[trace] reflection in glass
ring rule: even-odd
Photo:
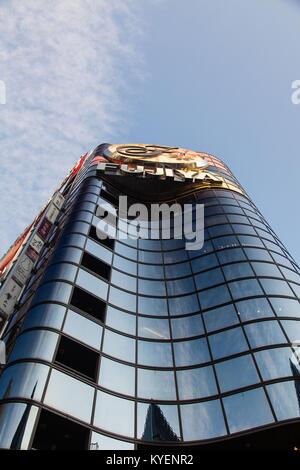
[[[278,420],[282,420],[295,418],[300,416],[300,381],[288,381],[274,384],[267,386],[267,390],[271,400],[276,416]]]
[[[239,321],[233,304],[229,304],[229,305],[215,309],[209,311],[203,314],[205,325],[208,332],[216,330],[230,326],[240,322]]]
[[[167,306],[167,302],[165,298],[154,298],[138,296],[138,313],[153,316],[167,316],[168,314]]]
[[[35,330],[26,332],[19,336],[13,348],[12,352],[9,357],[9,362],[22,358],[38,358],[46,360],[51,362],[56,346],[59,335],[53,332],[44,330]]]
[[[275,279],[261,279],[261,282],[264,289],[268,296],[269,295],[277,295],[288,296],[293,297],[294,295],[287,282],[281,280]]]
[[[159,400],[176,400],[176,392],[175,387],[174,372],[172,371],[151,370],[138,368],[138,396],[142,398],[152,399]]]
[[[118,289],[111,286],[110,288],[109,297],[109,302],[121,308],[134,312],[136,311],[136,296],[127,292]]]
[[[103,387],[126,395],[134,395],[135,391],[135,371],[134,367],[128,366],[115,361],[110,360],[102,356],[100,370],[99,384]]]
[[[236,304],[241,320],[244,321],[250,320],[258,318],[274,316],[274,314],[266,298],[256,298],[258,299],[253,298],[253,299],[246,300],[238,302]]]
[[[300,321],[294,320],[281,320],[281,324],[283,327],[285,331],[291,342],[300,343]]]
[[[120,271],[113,269],[111,272],[111,283],[117,286],[120,286],[126,290],[133,291],[131,292],[136,292],[137,285],[137,281],[135,277],[125,274]]]
[[[91,418],[94,393],[94,388],[84,383],[58,371],[54,369],[52,370],[45,397],[44,403],[54,408],[81,420],[89,423]]]
[[[197,288],[198,289],[204,289],[225,282],[225,281],[224,277],[220,268],[216,268],[208,271],[204,273],[199,274],[195,276],[195,280]]]
[[[32,434],[34,425],[38,411],[37,407],[21,403],[8,403],[0,406],[0,445],[2,449],[12,449],[10,450],[28,449],[29,442]]]
[[[140,294],[147,295],[160,296],[164,296],[166,295],[166,291],[164,281],[147,280],[143,279],[139,279],[138,286],[138,290]]]
[[[174,339],[185,338],[201,335],[204,333],[203,323],[201,315],[195,315],[191,316],[171,319],[172,331],[172,335]]]
[[[170,314],[172,316],[182,315],[190,313],[194,313],[199,311],[199,305],[197,296],[194,293],[193,295],[189,295],[177,297],[173,297],[168,299]]]
[[[76,313],[69,309],[66,319],[63,330],[66,333],[84,343],[96,349],[100,349],[101,340],[102,334],[102,327],[96,323],[88,319],[82,315]]]
[[[138,363],[144,365],[162,367],[171,367],[173,366],[171,346],[170,342],[164,342],[142,341],[138,341]]]
[[[214,375],[212,367],[210,366],[206,367],[196,368],[184,370],[178,370],[176,373],[179,392],[179,400],[186,400],[207,397],[218,393],[217,389]]]
[[[263,389],[259,388],[259,389],[250,390],[246,392],[235,394],[224,398],[223,401],[231,434],[232,433],[241,431],[247,429],[249,429],[269,423],[274,421],[271,410],[267,401],[267,399]]]
[[[181,405],[181,413],[183,429],[183,437],[184,441],[189,441],[206,439],[226,435],[226,429],[219,399],[206,402],[191,404]]]
[[[180,435],[177,405],[170,405],[138,403],[137,438],[147,441],[180,441]]]
[[[217,359],[239,353],[248,349],[248,346],[243,332],[241,328],[237,327],[227,331],[215,334],[209,336],[209,342],[211,347],[213,358]]]
[[[173,343],[174,347],[175,363],[177,367],[204,363],[210,361],[210,357],[208,349],[207,342],[205,338],[201,338],[199,339],[191,340],[176,342]]]
[[[94,425],[102,429],[118,434],[130,437],[134,437],[134,402],[126,399],[122,399],[106,393],[98,391],[94,419]]]
[[[163,339],[170,339],[169,324],[169,319],[160,319],[148,317],[144,317],[138,316],[138,336],[147,338],[158,339],[156,340]]]
[[[290,376],[294,375],[291,369],[291,360],[293,359],[294,366],[299,368],[299,360],[293,352],[291,348],[285,347],[283,348],[278,348],[268,349],[261,351],[255,353],[255,357],[259,367],[262,376],[264,380],[270,380],[282,377]]]
[[[286,339],[279,325],[278,321],[274,320],[270,320],[268,321],[264,321],[251,324],[245,326],[245,330],[252,348],[281,343],[286,343]]]
[[[24,321],[22,326],[22,330],[38,326],[44,326],[53,328],[58,330],[61,328],[66,308],[60,305],[56,304],[41,304],[29,310]]]
[[[135,340],[131,338],[115,333],[106,329],[104,337],[103,352],[111,356],[130,362],[135,362]]]
[[[119,440],[111,438],[107,436],[94,432],[92,432],[90,447],[90,450],[134,450],[134,444],[129,442]]]
[[[14,397],[30,398],[36,400],[41,400],[49,369],[50,368],[42,364],[34,363],[22,363],[6,368],[1,375],[0,390],[0,399],[4,399]]]
[[[106,324],[111,327],[117,330],[130,334],[135,335],[136,327],[136,316],[127,313],[123,311],[118,310],[108,305],[106,316]]]
[[[300,304],[298,300],[281,298],[270,298],[271,303],[275,311],[278,316],[296,317],[300,318]]]
[[[98,297],[104,300],[107,298],[108,284],[103,281],[99,278],[93,275],[82,269],[79,269],[78,274],[76,281],[76,284],[86,290],[92,293]]]
[[[228,281],[244,277],[250,277],[254,275],[253,271],[251,268],[250,263],[244,262],[240,263],[236,263],[224,266],[223,269],[226,280]]]
[[[202,291],[199,293],[199,297],[201,306],[202,309],[206,309],[224,303],[229,302],[231,299],[229,292],[229,291],[226,285],[222,285],[218,287],[215,287]]]
[[[252,357],[249,355],[245,355],[240,357],[226,361],[218,363],[215,365],[220,387],[222,393],[231,390],[248,386],[259,382],[259,378]]]

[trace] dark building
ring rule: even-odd
[[[2,340],[6,343],[7,357],[0,378],[0,448],[16,449],[140,449],[156,446],[195,446],[199,449],[286,448],[300,447],[299,372],[300,318],[300,279],[298,266],[249,197],[224,163],[211,155],[176,148],[150,145],[115,145],[103,144],[81,158],[33,223],[15,243],[1,261],[0,315],[2,319]],[[195,224],[198,209],[203,203],[205,216],[204,245],[188,250],[189,232],[178,237],[174,235],[178,220],[173,219],[170,238],[158,217],[152,224],[152,237],[123,236],[127,226],[135,227],[132,214],[125,218],[117,211],[120,195],[128,196],[128,205],[142,203],[149,209],[158,202],[184,209],[188,204]],[[103,232],[114,233],[114,220],[118,223],[115,237],[105,238]],[[139,227],[149,233],[149,222],[144,218]]]

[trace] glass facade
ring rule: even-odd
[[[99,153],[96,148],[65,194],[65,205],[48,244],[41,253],[37,266],[21,297],[18,308],[10,320],[4,334],[9,356],[0,378],[0,448],[45,449],[81,448],[86,449],[134,449],[141,445],[178,445],[186,443],[200,446],[204,443],[221,441],[255,430],[268,429],[286,421],[300,419],[300,279],[299,268],[259,211],[221,161],[215,159],[210,162],[211,173],[227,176],[228,188],[193,186],[186,196],[178,187],[171,203],[203,204],[205,208],[205,240],[202,249],[186,250],[184,239],[164,239],[158,229],[158,239],[100,239],[96,232],[98,204],[104,201],[114,207],[125,190],[118,188],[117,180],[102,178],[93,160]],[[134,203],[143,199],[131,196]]]

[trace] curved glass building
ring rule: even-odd
[[[298,266],[249,197],[224,163],[211,155],[176,148],[150,145],[119,145],[102,144],[81,159],[80,163],[63,182],[59,190],[64,202],[55,220],[47,229],[43,245],[9,316],[2,307],[3,331],[8,357],[0,377],[0,447],[12,449],[145,449],[157,446],[194,446],[198,449],[287,448],[299,447],[300,413],[300,279]],[[159,218],[151,224],[153,237],[120,237],[132,218],[118,220],[119,195],[126,195],[128,205],[143,203],[146,209],[157,203],[191,209],[194,223],[197,207],[204,205],[204,244],[195,249],[187,249],[187,236],[167,236]],[[8,278],[18,283],[14,269],[27,246],[24,242],[3,277],[2,294],[7,290]],[[41,213],[32,226],[42,238]],[[113,232],[114,219],[117,223],[117,236],[106,238],[100,234]],[[105,208],[106,223],[98,208]],[[149,220],[139,225],[149,229]]]

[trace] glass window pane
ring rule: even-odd
[[[244,280],[234,281],[228,284],[233,298],[234,300],[239,298],[263,295],[263,292],[257,280],[255,279],[248,279]]]
[[[141,279],[139,279],[138,286],[138,290],[140,294],[158,296],[165,296],[166,294],[165,284],[164,281],[156,281]]]
[[[130,400],[120,398],[98,391],[94,419],[94,425],[105,430],[129,437],[134,437],[134,402]]]
[[[137,273],[137,264],[134,262],[130,261],[115,254],[113,258],[113,266],[118,269],[124,272],[129,274],[136,275]]]
[[[284,295],[293,297],[294,295],[289,286],[287,282],[275,279],[261,279],[261,282],[264,289],[267,295]]]
[[[223,250],[218,252],[218,257],[221,265],[222,264],[231,263],[235,261],[245,261],[246,257],[242,249],[238,248],[231,248],[233,249],[229,249]]]
[[[99,244],[88,238],[86,243],[85,250],[101,260],[102,260],[108,264],[111,264],[112,260],[112,252],[103,246]]]
[[[282,377],[290,376],[294,375],[294,370],[300,370],[299,363],[299,358],[294,353],[291,348],[283,347],[285,348],[277,348],[269,349],[261,351],[255,353],[255,357],[260,370],[262,376],[264,380],[269,380],[276,379]]]
[[[173,365],[171,348],[171,344],[162,342],[144,341],[138,341],[138,360],[139,364],[151,366],[164,367],[172,367]]]
[[[197,275],[195,276],[195,280],[197,288],[198,289],[204,289],[225,282],[225,281],[224,277],[220,268],[216,268]]]
[[[282,331],[279,325],[278,321],[264,321],[252,324],[245,325],[245,330],[251,346],[253,348],[269,345],[275,344],[286,343],[286,340]]]
[[[135,335],[136,329],[136,316],[116,309],[108,305],[106,316],[106,324],[111,327],[122,332],[130,334]]]
[[[118,289],[113,287],[110,287],[109,298],[109,302],[121,308],[123,308],[129,311],[135,312],[136,310],[136,296],[127,292]]]
[[[129,442],[114,439],[107,436],[92,432],[90,447],[90,450],[134,450],[134,444]]]
[[[274,316],[274,314],[266,298],[256,298],[258,299],[253,298],[248,300],[241,301],[236,303],[236,306],[238,310],[238,314],[239,314],[242,321],[246,321],[254,319],[259,318]]]
[[[224,328],[235,324],[240,322],[239,321],[234,307],[235,306],[231,304],[226,306],[211,310],[203,314],[205,325],[208,332]]]
[[[170,314],[172,316],[182,315],[190,313],[198,312],[199,310],[199,302],[197,297],[194,293],[193,295],[189,295],[177,297],[170,298],[168,299]]]
[[[41,304],[29,310],[22,326],[22,330],[29,328],[40,326],[44,326],[49,327],[60,330],[61,328],[66,310],[66,307],[56,304]]]
[[[227,391],[247,386],[259,382],[259,378],[252,357],[249,355],[245,355],[240,357],[219,363],[215,365],[220,387],[222,393]]]
[[[176,372],[177,376],[177,380],[179,392],[179,400],[186,400],[206,397],[217,394],[218,392],[213,371],[212,366],[206,367],[196,368],[185,370],[179,370]]]
[[[59,335],[50,331],[40,330],[35,330],[26,332],[19,336],[9,357],[9,361],[11,362],[18,359],[25,358],[38,358],[46,360],[51,362],[53,357]]]
[[[167,302],[165,298],[154,298],[138,296],[138,313],[153,316],[168,316]]]
[[[117,286],[120,286],[126,290],[136,292],[137,286],[137,282],[136,277],[130,276],[123,273],[114,269],[111,272],[111,283]]]
[[[188,262],[184,263],[180,263],[180,265],[177,264],[173,265],[166,265],[165,268],[165,274],[166,278],[176,278],[186,276],[190,276],[191,274],[191,269],[190,264],[191,263]]]
[[[209,336],[209,342],[211,347],[213,358],[217,359],[239,353],[247,350],[248,346],[243,332],[239,326],[230,330]]]
[[[206,309],[220,304],[225,303],[231,300],[230,294],[228,289],[226,285],[221,285],[221,286],[208,289],[200,292],[199,296],[201,307],[202,309]]]
[[[267,263],[252,262],[252,266],[257,276],[265,276],[278,277],[282,277],[282,275],[279,270],[275,264]]]
[[[193,278],[191,277],[185,277],[187,278],[175,279],[166,282],[168,293],[169,296],[176,295],[185,294],[190,293],[195,291],[195,287]]]
[[[267,390],[271,400],[276,416],[278,420],[284,420],[299,417],[300,413],[299,402],[300,386],[299,388],[300,382],[298,381],[289,381],[287,382],[278,383],[267,386]]]
[[[48,405],[67,414],[69,414],[81,420],[89,423],[91,418],[94,393],[94,388],[84,383],[58,371],[53,369],[51,373],[50,379],[48,384],[44,402]]]
[[[5,369],[1,375],[0,386],[0,399],[19,397],[28,398],[36,400],[41,400],[45,385],[49,369],[46,365],[35,363],[20,363]]]
[[[49,282],[44,285],[38,288],[33,300],[33,305],[44,301],[48,302],[51,301],[56,301],[68,304],[72,288],[71,285],[64,282]]]
[[[204,363],[210,361],[210,357],[208,349],[207,342],[205,338],[201,338],[199,339],[191,340],[176,342],[173,343],[174,347],[175,361],[177,367],[181,366],[185,366]]]
[[[74,282],[78,267],[69,263],[59,263],[48,267],[45,271],[45,273],[42,278],[42,282],[44,282],[52,280],[68,280],[72,282]]]
[[[8,449],[17,450],[21,449],[27,450],[34,426],[38,411],[38,407],[27,405],[29,404],[8,403],[0,406],[0,440],[2,449]],[[20,437],[20,426],[24,430],[22,440]],[[27,418],[25,419],[27,413]]]
[[[135,340],[131,338],[121,335],[115,333],[106,329],[104,337],[103,352],[109,355],[120,359],[126,361],[131,362],[135,362]]]
[[[151,403],[152,404],[142,403],[138,403],[137,413],[137,437],[142,440],[147,441],[180,441],[180,435],[177,405],[166,405]]]
[[[169,325],[169,319],[160,319],[148,317],[144,317],[138,316],[138,336],[147,338],[158,339],[166,339],[170,338]]]
[[[201,315],[195,315],[186,317],[179,318],[175,318],[171,320],[172,330],[172,336],[176,339],[181,338],[185,338],[200,335],[204,333],[203,323]]]
[[[138,397],[159,400],[176,400],[176,395],[174,375],[174,371],[162,371],[142,369],[138,369]]]
[[[100,349],[102,334],[102,327],[96,323],[88,319],[82,315],[76,313],[69,309],[64,326],[63,331],[69,335],[90,346],[96,349]]]
[[[265,261],[269,261],[271,262],[273,261],[270,255],[267,251],[263,249],[253,248],[245,248],[244,250],[249,260]]]
[[[213,400],[207,402],[184,405],[181,405],[181,413],[183,429],[183,435],[184,441],[189,441],[207,439],[225,435],[226,431],[222,410],[219,400]]]
[[[125,365],[108,359],[103,356],[101,360],[100,371],[99,384],[103,387],[108,389],[114,391],[127,395],[135,395],[135,368],[130,366]]]
[[[291,342],[300,343],[300,321],[292,320],[282,320],[281,323],[285,331]]]
[[[193,259],[191,262],[193,272],[196,273],[219,265],[218,260],[215,254],[211,254],[209,255],[208,255]]]
[[[263,389],[260,388],[226,397],[223,400],[229,426],[230,432],[233,433],[263,425],[274,421],[272,414]]]
[[[253,270],[252,269],[250,263],[244,262],[240,263],[237,263],[224,266],[223,269],[226,280],[228,281],[240,278],[254,276]]]
[[[76,281],[77,286],[78,285],[84,289],[94,294],[98,297],[104,300],[108,299],[107,298],[108,284],[103,281],[99,278],[93,275],[82,269],[79,269],[78,274]]]

